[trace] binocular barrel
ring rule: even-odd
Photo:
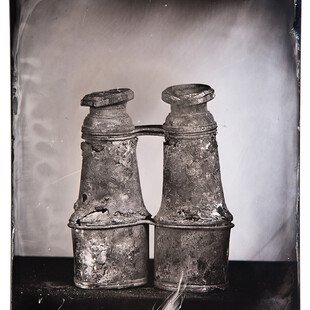
[[[81,106],[90,106],[90,112],[85,119],[82,129],[82,137],[85,141],[81,145],[83,158],[79,197],[74,206],[75,210],[69,221],[69,225],[72,229],[72,233],[75,263],[74,280],[76,285],[83,288],[120,288],[141,285],[147,283],[148,239],[148,227],[146,219],[151,217],[144,205],[141,192],[136,155],[137,138],[135,132],[135,128],[129,116],[126,112],[126,103],[134,98],[134,93],[129,89],[114,89],[108,91],[89,94],[82,99]]]
[[[175,290],[182,274],[188,291],[206,291],[227,286],[228,248],[232,217],[226,206],[221,181],[216,135],[217,125],[212,115],[207,109],[207,102],[214,98],[214,91],[209,85],[195,84],[186,84],[169,87],[162,94],[162,100],[171,105],[171,112],[167,117],[163,128],[165,133],[164,152],[164,172],[162,204],[158,213],[155,218],[155,286],[169,290]]]
[[[226,206],[222,186],[216,137],[217,125],[212,115],[207,109],[207,102],[214,98],[214,91],[210,86],[201,84],[184,84],[172,86],[163,91],[161,99],[171,105],[171,110],[163,126],[157,125],[134,126],[126,110],[126,103],[135,96],[130,89],[117,89],[89,94],[82,99],[82,106],[90,106],[90,112],[84,121],[82,129],[82,143],[83,159],[79,197],[74,207],[75,210],[69,221],[72,232],[75,264],[74,279],[76,285],[83,288],[119,288],[142,285],[147,282],[148,242],[148,224],[155,224],[155,286],[168,290],[176,290],[181,277],[186,285],[186,290],[202,292],[227,287],[227,273],[230,232],[233,218]],[[144,205],[140,186],[136,155],[137,135],[164,136],[164,171],[162,203],[159,211],[152,222],[149,214]]]

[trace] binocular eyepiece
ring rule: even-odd
[[[233,226],[232,217],[226,206],[221,180],[216,137],[217,125],[212,115],[207,109],[207,102],[214,98],[214,91],[210,86],[201,84],[173,85],[162,92],[162,100],[171,105],[171,110],[163,125],[134,126],[130,117],[126,112],[126,103],[134,98],[133,90],[122,88],[88,94],[82,99],[81,106],[90,106],[90,111],[84,121],[82,128],[82,137],[84,141],[81,145],[83,158],[79,196],[68,224],[72,231],[74,255],[74,281],[77,286],[83,288],[122,288],[142,285],[147,282],[148,244],[148,225],[155,225],[155,286],[163,289],[172,290],[176,288],[182,275],[188,291],[205,291],[227,287],[227,271],[230,230]],[[162,203],[159,211],[153,220],[145,207],[142,197],[136,155],[136,148],[139,135],[160,135],[165,137],[164,148],[164,171]]]

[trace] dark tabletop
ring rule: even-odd
[[[143,287],[119,290],[85,290],[75,287],[73,281],[73,258],[37,257],[14,257],[13,268],[12,308],[25,310],[46,309],[64,310],[69,309],[79,310],[102,309],[152,309],[156,310],[164,300],[171,292],[153,288],[153,260],[150,260],[149,284]],[[211,293],[186,293],[184,301],[181,309],[204,309],[208,310],[235,309],[247,309],[282,310],[299,309],[299,291],[297,283],[297,262],[264,262],[230,261],[229,266],[229,275],[230,287],[224,291],[215,291]]]

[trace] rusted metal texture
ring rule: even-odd
[[[164,153],[164,178],[162,203],[159,211],[155,218],[156,227],[155,232],[155,286],[170,290],[176,288],[182,273],[187,286],[187,290],[196,291],[207,291],[217,288],[223,288],[227,286],[227,270],[229,237],[233,218],[226,206],[221,180],[216,135],[217,125],[212,115],[207,109],[207,102],[214,98],[214,91],[209,85],[195,84],[170,86],[162,94],[162,99],[171,105],[171,112],[167,117],[163,129],[165,134]]]
[[[92,229],[88,230],[84,229],[72,229],[73,245],[75,254],[74,279],[75,283],[78,287],[85,288],[113,288],[117,289],[142,285],[147,282],[148,241],[148,226],[140,224],[136,226],[132,225],[125,227],[105,229]]]
[[[114,89],[108,91],[92,93],[82,98],[81,105],[90,107],[90,112],[85,119],[82,129],[82,136],[85,140],[81,145],[83,158],[79,197],[74,206],[75,210],[69,221],[69,225],[72,229],[75,263],[74,281],[77,286],[84,288],[120,288],[141,285],[147,283],[148,234],[147,219],[151,217],[144,205],[141,192],[136,156],[136,150],[137,140],[135,127],[126,111],[126,103],[135,96],[130,89]]]

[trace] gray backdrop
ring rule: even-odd
[[[22,255],[72,256],[70,229],[66,226],[78,195],[81,163],[80,128],[88,109],[79,106],[80,100],[87,93],[119,87],[128,87],[135,91],[135,99],[128,104],[128,111],[135,124],[162,124],[170,108],[160,98],[162,90],[173,84],[198,82],[208,84],[216,90],[216,98],[208,105],[218,124],[218,139],[223,186],[228,208],[234,216],[235,227],[231,233],[230,259],[247,260],[295,260],[297,180],[298,156],[298,100],[295,57],[295,38],[291,30],[294,17],[293,1],[264,0],[260,1],[217,1],[101,0],[19,0],[21,14],[13,42],[16,76],[16,105],[13,128],[15,138],[14,147],[15,254]],[[143,196],[148,209],[154,216],[160,207],[162,184],[162,138],[141,137],[138,146],[138,159]]]

